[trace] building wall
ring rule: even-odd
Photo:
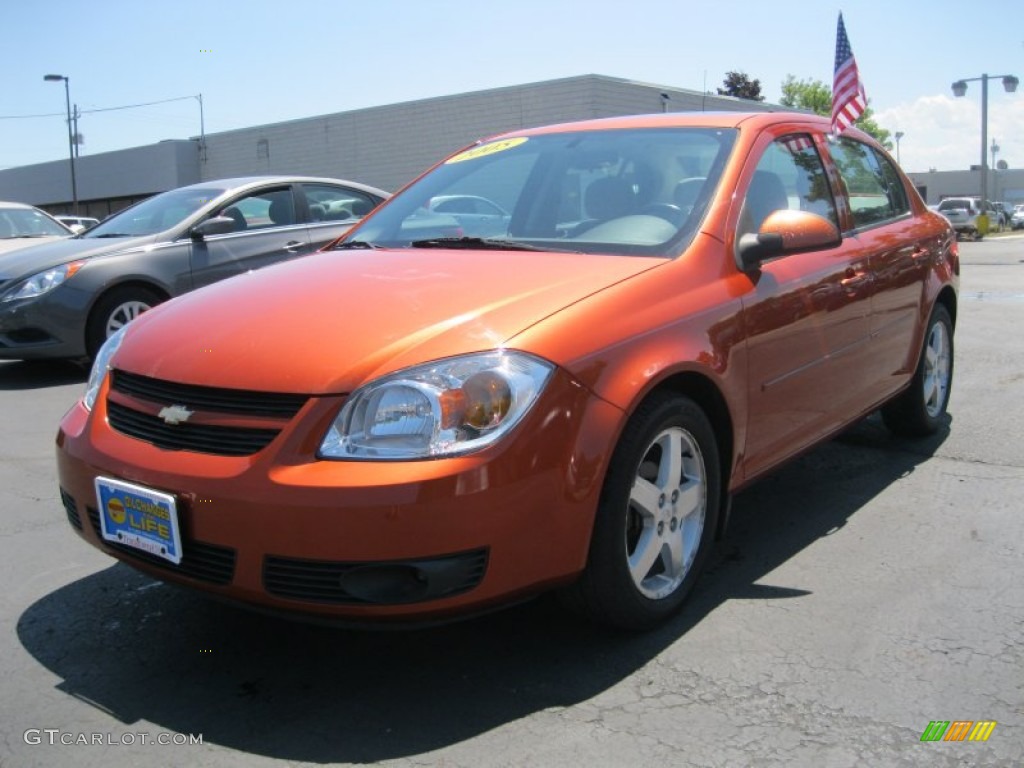
[[[478,139],[508,131],[558,122],[665,111],[740,110],[759,111],[779,108],[773,105],[597,75],[582,76],[447,96],[319,116],[210,134],[205,137],[205,159],[200,158],[199,137],[82,157],[76,163],[81,212],[104,216],[144,196],[199,181],[264,174],[296,174],[346,178],[394,191],[446,155]],[[0,199],[31,203],[56,213],[70,210],[69,162],[63,160],[0,171]]]
[[[151,145],[79,157],[75,161],[79,211],[84,215],[108,215],[118,201],[133,201],[166,190],[200,181],[198,149],[198,142],[194,140],[170,140]],[[42,207],[54,213],[70,213],[72,202],[69,159],[14,168],[0,171],[0,200],[23,202]]]
[[[207,160],[202,169],[203,180],[264,173],[320,175],[352,179],[393,191],[448,154],[480,138],[499,133],[556,122],[662,111],[661,92],[670,95],[666,107],[672,111],[700,109],[761,110],[772,106],[728,97],[704,96],[699,93],[595,75],[583,76],[441,97],[247,128],[207,136]]]
[[[934,205],[949,197],[978,197],[980,193],[980,170],[965,170],[963,171],[940,171],[918,172],[907,174],[925,198],[927,204]],[[989,169],[987,175],[990,200],[1008,202],[1012,204],[1024,204],[1024,169],[993,170]]]

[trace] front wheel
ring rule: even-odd
[[[922,437],[935,433],[941,425],[946,413],[952,382],[954,354],[952,321],[948,311],[942,304],[937,304],[932,312],[926,332],[924,345],[914,377],[909,388],[892,401],[882,408],[882,416],[889,429],[897,434],[910,437]]]
[[[691,591],[709,553],[717,524],[721,487],[718,450],[713,428],[700,406],[685,396],[667,393],[656,395],[642,405],[627,426],[613,455],[596,515],[587,565],[579,581],[564,592],[569,605],[598,622],[632,630],[646,629],[663,621],[678,609]]]
[[[162,303],[163,298],[153,290],[143,286],[123,286],[110,291],[100,298],[89,317],[86,333],[86,346],[89,357],[94,358],[99,349],[108,338],[129,322],[157,304]]]

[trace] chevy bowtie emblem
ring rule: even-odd
[[[180,405],[174,405],[163,408],[157,415],[162,419],[169,425],[176,425],[185,422],[193,415],[194,411],[189,410],[186,406]]]

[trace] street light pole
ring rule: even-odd
[[[987,123],[988,119],[988,85],[989,75],[984,74],[979,78],[971,78],[958,80],[951,85],[955,97],[961,97],[965,95],[968,82],[981,81],[982,85],[981,124],[981,155],[980,178],[980,198],[982,202],[988,199],[987,188],[987,164],[988,141],[987,135],[988,127]],[[1005,90],[1010,93],[1015,92],[1019,83],[1019,79],[1013,75],[992,76],[1001,79]]]
[[[56,82],[63,81],[65,85],[68,134],[68,140],[72,195],[72,213],[78,216],[78,202],[75,163],[75,157],[70,99],[69,90],[69,77],[57,74],[48,74],[44,76],[44,81],[51,82]]]
[[[896,146],[897,164],[900,165],[900,140],[904,137],[905,133],[901,131],[897,131],[894,135]]]

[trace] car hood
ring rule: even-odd
[[[72,238],[51,240],[47,242],[28,241],[32,246],[7,253],[0,251],[0,279],[12,279],[29,276],[44,270],[79,259],[96,257],[147,245],[155,241],[153,236],[139,237],[111,238]]]
[[[113,361],[114,366],[138,374],[179,382],[216,387],[313,394],[345,394],[370,379],[414,364],[460,354],[493,349],[536,322],[608,286],[666,263],[663,258],[606,256],[560,253],[412,249],[324,252],[217,283],[164,304],[135,321]]]
[[[23,237],[15,237],[0,239],[0,255],[23,249],[29,247],[41,245],[70,237],[70,235],[64,236]]]

